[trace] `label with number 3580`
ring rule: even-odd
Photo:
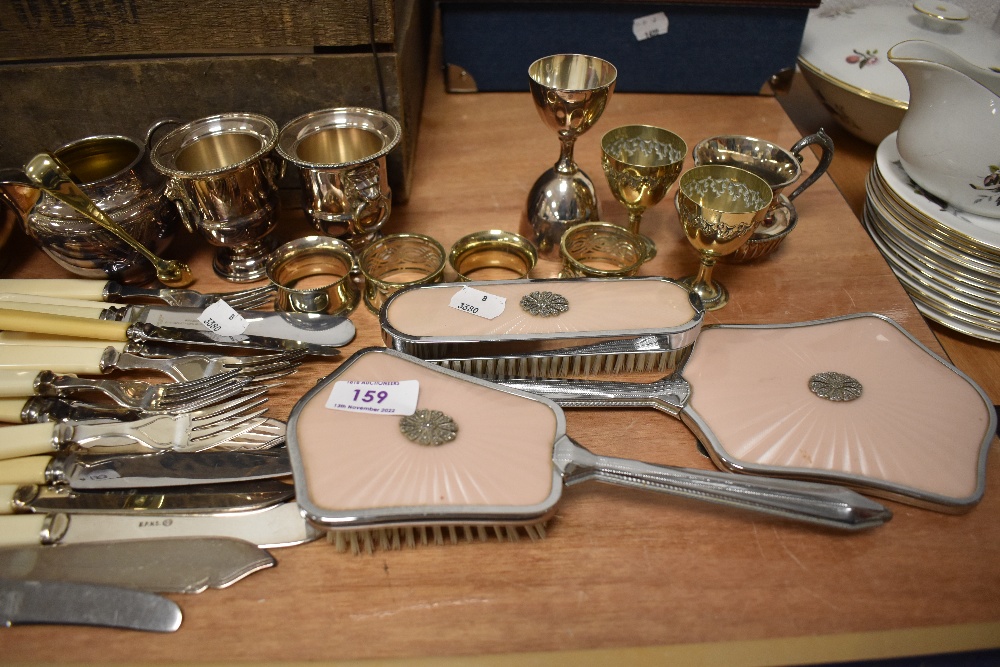
[[[419,393],[419,380],[389,381],[357,381],[344,380],[335,382],[324,406],[330,409],[386,415],[411,415],[415,412]]]
[[[451,308],[487,319],[493,319],[502,314],[505,308],[506,298],[469,287],[464,285],[460,290],[453,295],[449,303]]]

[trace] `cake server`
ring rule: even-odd
[[[245,540],[265,549],[292,546],[315,540],[323,534],[306,523],[296,502],[285,502],[262,510],[224,514],[146,516],[135,514],[108,514],[104,515],[55,513],[49,514],[24,514],[0,517],[0,546],[51,545],[63,545],[115,541],[185,537],[229,537]]]
[[[170,600],[155,594],[116,586],[98,585],[56,581],[2,579],[0,583],[0,624],[5,626],[29,624],[85,625],[171,633],[180,627],[182,616],[179,606]]]
[[[120,586],[157,593],[199,593],[209,588],[225,588],[253,573],[277,564],[272,554],[249,542],[227,537],[179,537],[173,538],[44,546],[0,547],[0,578],[24,580],[31,579]]]
[[[180,453],[172,451],[137,454],[116,454],[96,455],[71,451],[61,452],[54,456],[29,456],[0,461],[0,484],[31,484],[65,486],[78,490],[94,490],[182,486],[277,478],[289,476],[291,472],[287,449],[281,448],[259,451],[208,451],[193,453]]]

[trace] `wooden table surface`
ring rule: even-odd
[[[161,635],[103,629],[20,627],[0,631],[0,655],[5,662],[277,662],[459,657],[508,665],[513,653],[524,663],[605,664],[613,660],[665,664],[767,664],[815,662],[1000,646],[1000,465],[989,462],[986,498],[968,514],[955,517],[886,500],[895,517],[884,527],[858,534],[844,534],[685,500],[594,484],[568,488],[544,540],[428,547],[358,556],[340,554],[323,541],[274,551],[279,566],[252,576],[227,589],[174,597],[185,613],[179,632]],[[865,234],[856,216],[865,158],[861,152],[843,184],[825,176],[797,200],[799,227],[771,259],[746,266],[720,266],[716,276],[732,290],[731,304],[706,318],[708,322],[783,323],[865,312],[888,314],[931,349],[947,352],[1000,403],[996,349],[927,326]],[[395,208],[385,231],[428,232],[447,247],[465,233],[492,228],[519,230],[529,187],[558,157],[557,138],[540,122],[527,93],[447,95],[436,71],[429,82],[420,132],[411,200]],[[613,200],[601,172],[599,139],[618,124],[645,123],[669,127],[692,144],[710,135],[742,132],[790,146],[802,135],[776,98],[616,94],[596,127],[577,142],[576,159],[595,181],[605,220],[624,224],[626,211]],[[593,451],[682,466],[711,468],[696,449],[694,437],[678,422],[656,411],[568,411],[568,433]],[[643,227],[660,251],[640,274],[680,277],[694,272],[697,259],[683,239],[670,200],[646,212]],[[272,416],[286,417],[296,399],[336,365],[312,360],[272,395]],[[165,255],[190,260],[203,291],[229,288],[211,274],[205,244],[183,233]],[[31,250],[18,254],[5,277],[67,277],[44,256]],[[376,319],[362,307],[352,315],[359,334],[345,352],[380,343]],[[289,211],[278,234],[285,240],[308,232],[298,213]],[[553,276],[559,267],[543,261],[532,275]],[[851,158],[851,151],[839,151],[831,174]]]

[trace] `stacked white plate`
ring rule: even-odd
[[[873,168],[866,183],[866,202],[863,221],[873,240],[920,311],[924,316],[949,328],[974,337],[1000,343],[1000,219],[971,214],[957,209],[924,191],[908,177],[901,164],[896,144],[896,133],[891,133],[880,143]]]

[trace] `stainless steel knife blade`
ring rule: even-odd
[[[245,335],[288,340],[322,346],[341,347],[353,340],[356,332],[353,322],[346,317],[311,313],[296,313],[248,310],[237,311],[247,324]],[[208,333],[207,327],[197,318],[204,312],[203,308],[168,306],[130,305],[122,307],[113,307],[106,309],[105,319],[114,319],[131,323],[147,323],[157,327],[176,328]]]
[[[224,537],[179,537],[171,538],[47,546],[33,546],[0,548],[0,578],[24,580],[31,579],[119,586],[150,592],[197,594],[209,588],[225,588],[253,573],[273,566],[277,563],[270,553],[247,541]]]
[[[231,537],[248,541],[262,548],[274,548],[298,545],[315,540],[323,534],[304,519],[297,503],[290,501],[257,511],[209,515],[172,515],[108,514],[104,515],[55,513],[51,514],[28,514],[0,517],[0,545],[70,544],[178,537]]]
[[[95,491],[81,491],[33,485],[0,485],[0,512],[33,512],[37,513],[66,512],[77,514],[135,513],[145,515],[157,515],[240,512],[264,508],[287,501],[294,497],[294,487],[279,480],[268,479],[249,482],[233,482],[221,484],[209,484],[170,489],[126,489]]]
[[[65,485],[78,490],[100,490],[184,486],[231,482],[245,482],[289,476],[291,472],[287,449],[282,448],[258,451],[211,451],[184,453],[166,451],[137,454],[112,454],[100,455],[79,453],[74,451],[63,452],[51,457],[33,457],[0,461],[0,484],[38,484]]]
[[[30,580],[0,580],[0,624],[7,626],[25,624],[87,625],[148,631],[171,632],[180,628],[182,613],[177,604],[156,594],[119,587],[54,581]]]

